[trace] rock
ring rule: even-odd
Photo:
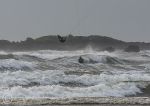
[[[84,63],[84,59],[80,56],[78,60],[79,63]]]
[[[140,50],[139,46],[135,45],[130,45],[123,51],[128,52],[140,52]]]
[[[113,52],[115,51],[115,48],[111,47],[108,47],[104,49],[104,51]]]

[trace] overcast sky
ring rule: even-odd
[[[71,33],[75,35],[82,35],[86,36],[92,34],[107,36],[119,39],[126,41],[143,41],[150,42],[150,0],[0,0],[0,39],[17,40],[23,40],[27,37],[32,37],[36,38],[41,36],[50,35],[60,34],[65,35]]]

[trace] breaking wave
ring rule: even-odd
[[[10,98],[39,98],[48,97],[52,98],[71,97],[106,97],[110,96],[121,97],[132,95],[136,95],[138,93],[142,93],[141,88],[143,88],[150,84],[150,59],[143,56],[144,54],[147,55],[149,53],[144,51],[139,53],[125,53],[121,51],[117,51],[112,53],[107,52],[91,51],[61,51],[44,50],[40,51],[20,52],[0,52],[0,98],[6,97]],[[78,63],[79,57],[83,57],[84,63]]]
[[[7,70],[15,70],[13,71],[18,70],[26,70],[24,69],[28,70],[26,69],[31,69],[36,66],[35,65],[35,64],[31,62],[24,61],[12,59],[3,59],[5,60],[0,60],[0,70],[4,71]]]

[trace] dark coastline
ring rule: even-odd
[[[35,39],[31,38],[27,38],[27,39],[23,41],[11,42],[7,40],[0,40],[0,50],[9,51],[22,51],[39,50],[45,50],[49,49],[54,50],[78,50],[86,48],[87,46],[91,46],[93,49],[98,50],[103,50],[108,47],[112,47],[116,49],[123,49],[130,45],[135,45],[139,46],[141,50],[144,49],[150,49],[150,43],[140,42],[127,42],[123,41],[108,37],[104,36],[97,35],[83,36],[75,36],[71,35],[67,36],[67,38],[66,42],[62,43],[58,41],[57,35],[48,35],[50,36],[45,36],[38,38]]]

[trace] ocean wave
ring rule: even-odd
[[[77,96],[82,97],[95,96],[93,97],[104,96],[125,96],[131,94],[135,94],[140,92],[140,88],[138,87],[143,87],[145,83],[143,82],[150,82],[150,75],[146,73],[136,72],[132,72],[116,74],[112,75],[104,73],[97,75],[83,74],[85,75],[67,75],[62,71],[58,70],[54,70],[40,71],[36,70],[38,71],[30,72],[21,71],[11,72],[5,72],[0,74],[0,78],[2,79],[0,82],[0,94],[3,95],[7,92],[9,94],[14,93],[12,97],[21,97],[17,95],[22,93],[22,96],[27,97],[39,97],[43,94],[43,97],[69,97],[69,94],[72,98]],[[5,88],[10,87],[9,90]],[[57,92],[52,92],[55,91]],[[27,93],[28,95],[25,94]]]
[[[12,70],[21,70],[30,69],[34,69],[32,68],[36,66],[34,63],[20,60],[12,59],[3,59],[5,60],[0,60],[0,69],[1,71]]]
[[[75,87],[77,88],[66,87],[58,85],[54,85],[40,86],[37,87],[37,86],[32,87],[24,88],[21,86],[17,86],[10,88],[4,88],[0,90],[0,98],[6,97],[11,98],[33,98],[31,99],[38,98],[53,98],[53,97],[57,98],[68,97],[68,98],[73,97],[106,97],[110,96],[119,97],[124,97],[126,95],[135,95],[137,93],[141,93],[140,89],[137,86],[141,84],[129,83],[118,83],[113,85],[103,84],[99,84],[94,86],[83,88]]]
[[[60,97],[106,97],[110,96],[121,97],[131,95],[136,95],[136,93],[141,93],[140,88],[143,88],[150,83],[149,64],[149,58],[146,58],[140,55],[145,53],[126,53],[119,51],[111,53],[104,51],[105,52],[91,51],[86,51],[82,50],[78,51],[57,51],[47,50],[45,51],[40,51],[18,52],[0,52],[0,99],[4,96],[15,98],[21,98],[19,97],[27,98]],[[80,56],[84,59],[84,63],[79,63],[78,60]]]

